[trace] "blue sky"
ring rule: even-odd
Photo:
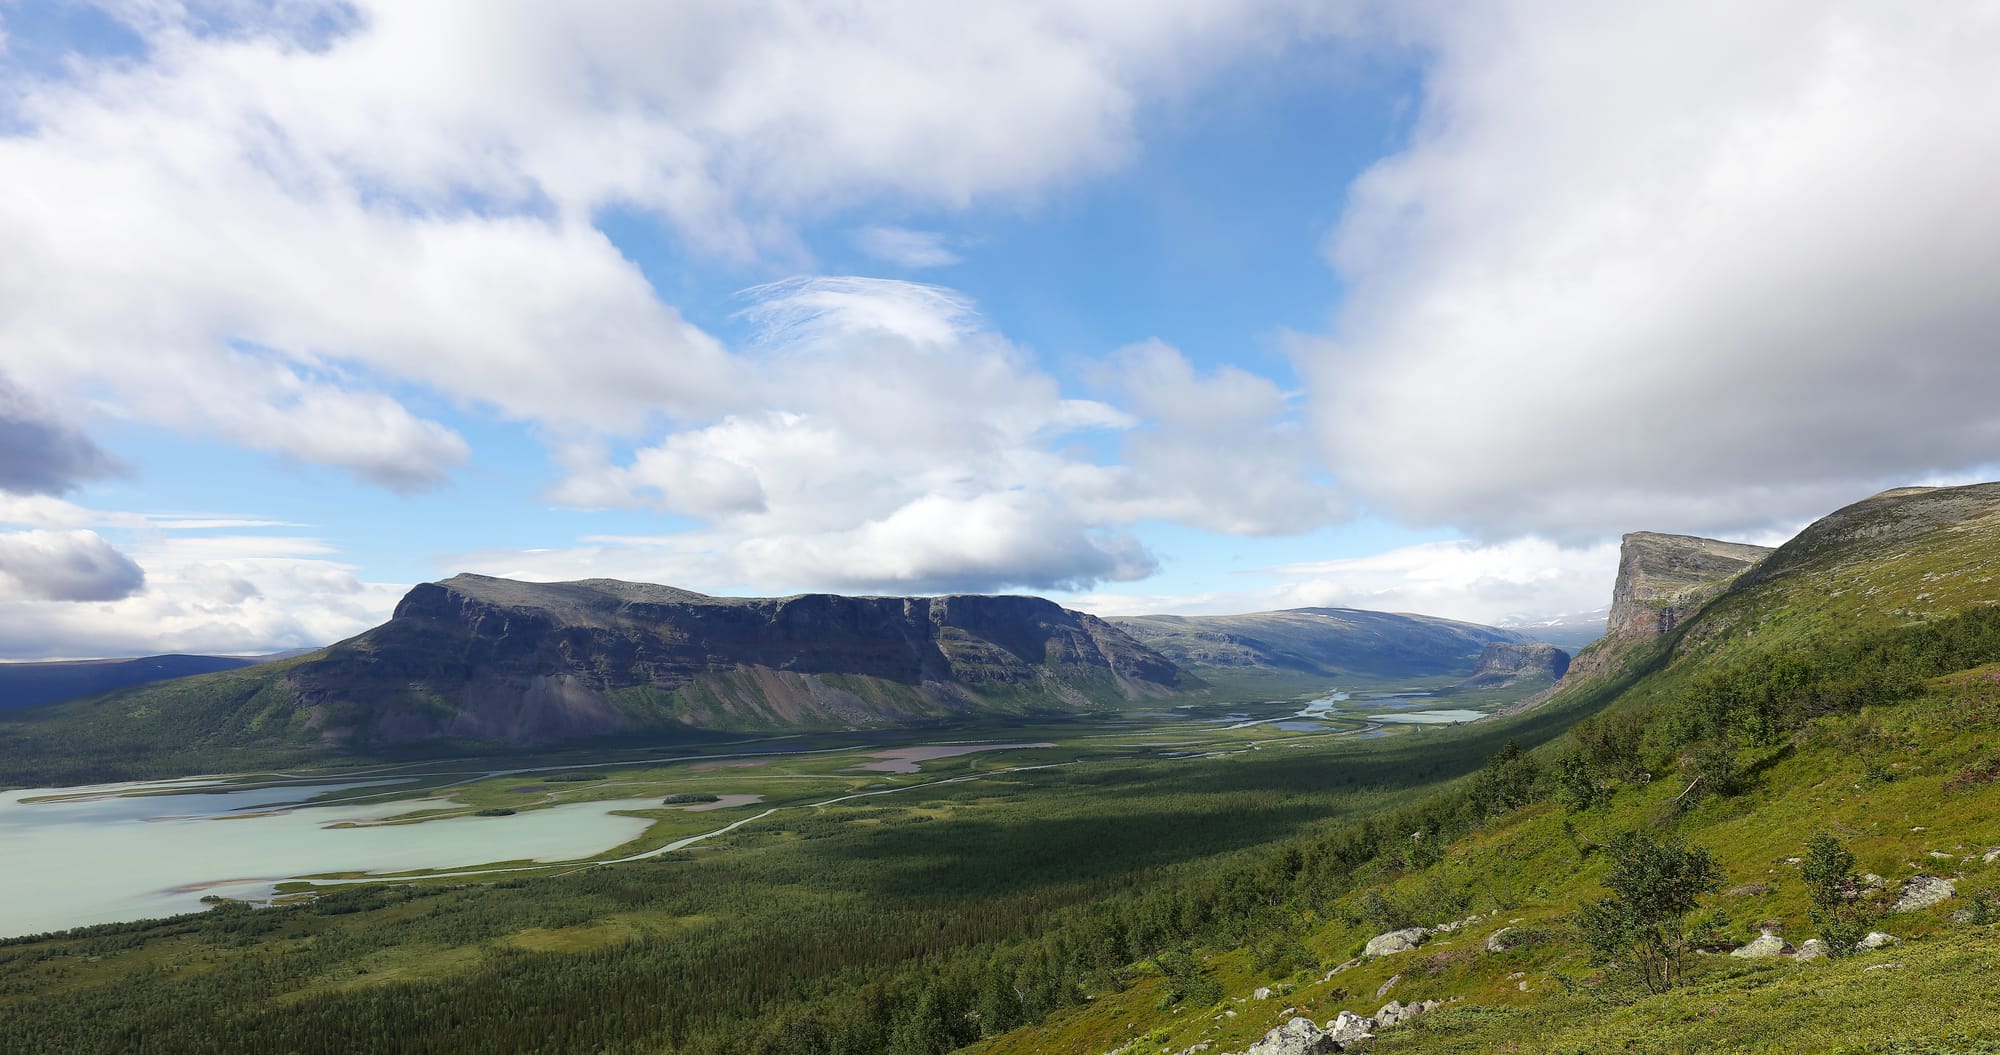
[[[1995,457],[1991,300],[1955,279],[2000,264],[2000,223],[1982,203],[2000,148],[1987,108],[2000,94],[1979,49],[2000,30],[1970,9],[1955,33],[1838,4],[1625,13],[1505,1],[1467,6],[1182,2],[1072,10],[1064,5],[513,5],[0,3],[0,241],[19,248],[0,285],[0,658],[269,649],[324,643],[378,622],[411,583],[469,570],[550,580],[612,574],[721,593],[1035,591],[1105,614],[1349,604],[1501,622],[1603,605],[1622,531],[1675,530],[1775,542],[1815,515],[1894,483],[1983,478]]]

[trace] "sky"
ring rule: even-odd
[[[1334,2],[1327,0],[701,2],[0,0],[0,659],[265,651],[330,643],[383,620],[409,585],[466,571],[541,580],[616,576],[721,594],[1035,592],[1099,614],[1234,612],[1334,604],[1508,624],[1607,604],[1622,532],[1654,529],[1775,544],[1821,514],[1890,486],[2000,476],[2000,204],[2000,5],[1837,3]]]

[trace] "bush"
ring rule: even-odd
[[[1687,847],[1676,838],[1640,830],[1624,833],[1606,847],[1614,861],[1604,881],[1614,895],[1585,906],[1573,919],[1598,965],[1621,964],[1630,969],[1650,992],[1659,993],[1675,987],[1682,976],[1686,954],[1702,936],[1688,921],[1702,895],[1715,892],[1721,885],[1721,874],[1711,855],[1705,849]]]

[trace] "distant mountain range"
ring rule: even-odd
[[[1424,616],[1339,608],[1305,608],[1271,612],[1197,617],[1162,615],[1111,618],[1109,622],[1181,665],[1209,677],[1248,673],[1326,680],[1349,678],[1388,679],[1470,675],[1485,648],[1494,643],[1527,644],[1542,639],[1517,631]]]
[[[0,710],[29,707],[103,693],[111,690],[158,681],[240,668],[300,654],[294,651],[256,657],[168,654],[136,658],[40,662],[0,663]]]
[[[1333,608],[1209,617],[1148,616],[1107,620],[1025,596],[722,598],[663,586],[602,579],[563,583],[533,583],[466,574],[412,588],[385,624],[321,650],[263,665],[183,656],[196,674],[11,713],[0,721],[0,759],[116,760],[133,771],[282,764],[324,755],[541,746],[592,738],[881,727],[989,716],[1101,710],[1149,698],[1203,696],[1246,675],[1290,692],[1296,685],[1471,676],[1492,645],[1531,645],[1533,635],[1441,619]],[[1488,661],[1547,672],[1550,658],[1523,652]],[[124,771],[82,767],[93,780]]]

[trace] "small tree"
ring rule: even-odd
[[[1489,759],[1484,769],[1475,780],[1471,794],[1481,813],[1488,816],[1499,815],[1536,800],[1542,777],[1541,767],[1535,759],[1522,751],[1517,742],[1510,739],[1497,754]]]
[[[1830,834],[1821,831],[1810,839],[1801,869],[1812,903],[1809,916],[1829,954],[1838,957],[1851,953],[1868,928],[1866,907],[1859,897],[1859,882],[1854,873],[1855,857]]]
[[[1614,861],[1603,882],[1615,895],[1583,907],[1574,919],[1590,948],[1594,963],[1628,965],[1650,992],[1659,993],[1673,988],[1682,976],[1685,957],[1697,934],[1688,921],[1702,896],[1720,889],[1721,875],[1710,853],[1698,847],[1690,848],[1673,836],[1659,837],[1641,829],[1618,836],[1606,849]]]
[[[1582,812],[1591,809],[1602,800],[1605,790],[1597,781],[1590,764],[1580,753],[1564,756],[1558,763],[1556,769],[1557,797],[1569,812]]]

